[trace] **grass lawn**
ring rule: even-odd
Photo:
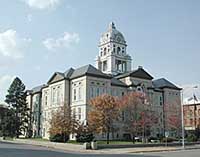
[[[48,139],[38,138],[30,138],[30,140],[39,141],[44,142],[48,142],[49,140]]]
[[[36,138],[30,138],[20,137],[19,139],[31,140],[38,141],[48,142],[49,140],[48,139],[38,138],[40,137]]]
[[[77,142],[73,140],[69,140],[67,143],[75,144],[79,145],[83,145],[83,143]]]
[[[51,142],[47,139],[39,138],[26,138],[28,141],[28,139],[36,141],[45,142]],[[69,141],[65,143],[68,143],[73,144],[82,145],[84,143],[80,143],[75,141]],[[60,143],[62,143],[61,141]]]
[[[11,137],[5,137],[5,140],[11,141],[15,140]]]
[[[133,144],[133,142],[129,141],[109,141],[109,144],[118,145],[122,145],[125,144],[123,145],[129,144]],[[98,144],[107,144],[107,141],[97,141]],[[141,144],[141,142],[135,142],[135,144]]]

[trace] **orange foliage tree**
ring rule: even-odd
[[[71,110],[69,106],[62,106],[54,112],[52,112],[52,117],[50,121],[50,127],[49,131],[50,135],[54,136],[57,135],[61,135],[63,138],[63,142],[67,142],[66,141],[71,133],[76,133],[76,131],[78,127],[79,123],[78,122],[72,114],[71,116]]]
[[[90,129],[94,131],[96,133],[105,133],[106,135],[107,140],[107,144],[109,144],[109,138],[110,134],[115,128],[115,122],[118,120],[120,108],[119,110],[119,104],[116,98],[112,96],[108,95],[103,95],[95,98],[91,99],[90,104],[90,110],[88,114],[88,122]]]
[[[167,131],[171,133],[171,136],[173,132],[175,134],[172,136],[180,136],[181,128],[181,105],[180,101],[177,100],[177,102],[175,99],[174,103],[168,103],[164,104],[165,123],[165,131]]]

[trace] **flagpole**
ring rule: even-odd
[[[181,115],[182,129],[182,148],[185,149],[185,136],[184,123],[184,114],[183,110],[184,112],[183,105],[183,90],[182,88],[181,97]]]
[[[195,136],[197,133],[197,127],[196,126],[197,122],[196,118],[197,120],[196,116],[197,118],[196,113],[197,108],[196,110],[197,107],[196,106],[196,101],[198,101],[196,96],[195,93],[196,92],[193,92],[194,102],[194,122],[195,128],[194,126],[195,132]],[[194,89],[199,88],[197,87],[199,86],[195,86],[195,87],[192,88]]]

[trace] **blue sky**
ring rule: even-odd
[[[177,84],[182,85],[199,83],[200,75],[199,70],[200,64],[199,60],[200,56],[200,12],[199,8],[200,4],[200,0],[169,0],[165,1],[159,0],[97,0],[11,0],[1,1],[0,10],[0,102],[3,101],[5,93],[13,77],[19,76],[28,88],[45,83],[55,71],[64,71],[70,67],[77,67],[88,64],[94,64],[94,59],[98,52],[98,43],[101,34],[106,31],[108,25],[111,21],[115,22],[117,29],[121,31],[124,35],[128,45],[128,53],[132,56],[134,69],[141,65],[151,74],[156,78],[164,77]]]

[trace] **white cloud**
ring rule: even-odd
[[[34,67],[34,70],[39,71],[41,70],[41,66],[38,65]]]
[[[32,14],[28,14],[27,17],[28,22],[31,22],[32,20],[32,16],[33,18]]]
[[[4,76],[0,76],[0,103],[4,101],[5,100],[5,96],[7,93],[7,91],[15,76],[5,75]]]
[[[57,38],[58,39],[52,38],[48,38],[43,41],[44,46],[49,50],[55,50],[55,49],[64,47],[67,48],[71,47],[74,43],[75,44],[79,43],[80,37],[79,39],[79,34],[75,33],[64,32],[64,36]]]
[[[10,29],[4,32],[0,33],[0,56],[7,57],[14,59],[24,58],[24,50],[27,45],[31,40],[30,38],[21,38],[17,33],[15,30]]]
[[[27,5],[31,8],[39,9],[42,10],[47,9],[51,9],[56,7],[60,4],[61,0],[24,0]]]

